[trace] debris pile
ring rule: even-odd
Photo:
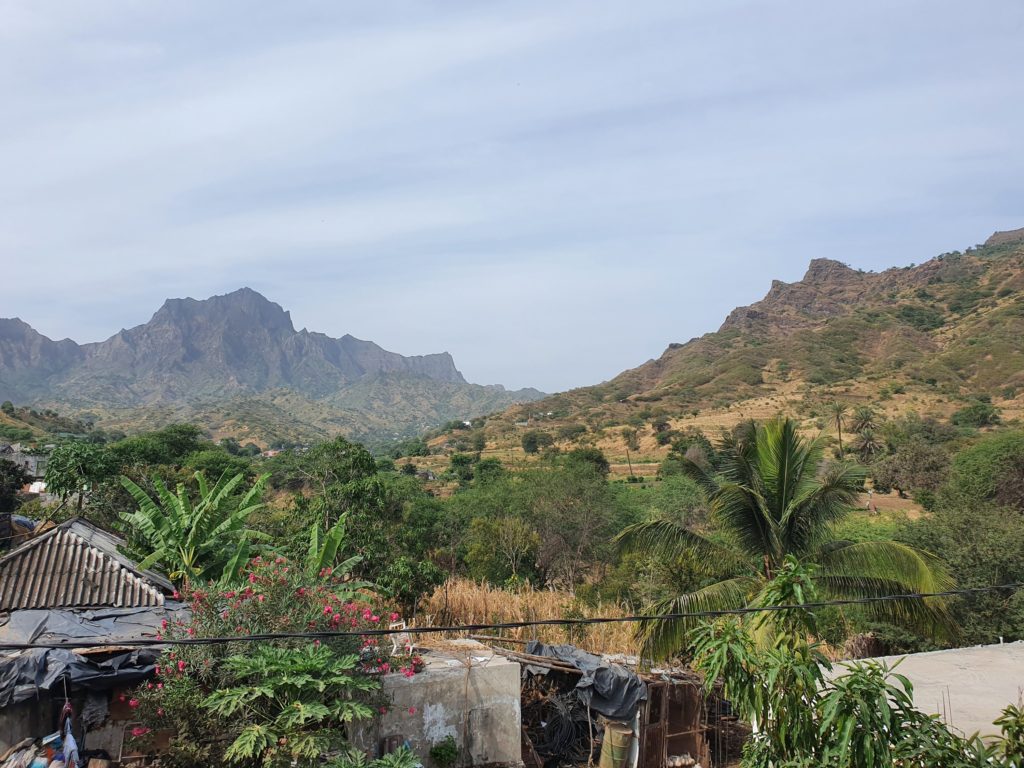
[[[565,682],[536,675],[528,675],[522,687],[521,709],[523,729],[541,763],[546,767],[587,762],[593,725],[586,708],[572,690],[566,690]]]

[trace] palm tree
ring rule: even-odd
[[[860,430],[856,441],[853,446],[861,461],[866,464],[872,461],[884,451],[884,444],[875,434],[874,430],[870,428]]]
[[[834,401],[829,408],[829,412],[836,427],[838,435],[839,451],[840,459],[844,454],[842,438],[842,431],[845,417],[848,411],[848,406],[838,401]]]
[[[666,517],[633,524],[617,537],[626,546],[672,563],[685,556],[702,565],[707,577],[729,576],[695,591],[655,602],[650,608],[658,614],[737,609],[758,601],[763,590],[789,557],[814,566],[814,583],[825,600],[943,591],[952,585],[944,569],[933,556],[897,542],[877,541],[854,543],[834,540],[835,526],[850,512],[863,485],[864,470],[847,462],[823,463],[823,440],[802,438],[793,420],[778,418],[760,426],[750,422],[722,439],[718,474],[690,459],[681,461],[684,471],[702,487],[709,498],[715,539]],[[937,630],[949,627],[947,610],[943,602],[915,599],[867,603],[863,607],[873,618]],[[685,648],[687,632],[697,624],[694,620],[649,621],[641,629],[647,653],[667,657]]]
[[[211,489],[202,471],[194,474],[200,496],[194,504],[183,484],[179,484],[173,494],[159,478],[152,479],[158,495],[156,500],[126,476],[121,482],[138,504],[138,510],[121,513],[121,520],[142,539],[147,554],[139,565],[143,570],[159,563],[171,579],[187,585],[194,579],[205,580],[211,578],[228,581],[235,577],[249,557],[249,541],[266,536],[246,528],[248,517],[263,505],[260,500],[268,475],[261,476],[236,504],[228,504],[233,493],[244,477],[241,473],[229,478],[226,471]]]
[[[858,406],[853,413],[851,425],[849,425],[853,432],[862,433],[869,430],[873,431],[877,430],[878,424],[878,417],[874,410],[869,406]]]

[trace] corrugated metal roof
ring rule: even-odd
[[[0,560],[0,611],[42,608],[96,607],[101,606],[130,607],[163,606],[165,594],[173,592],[173,585],[161,576],[140,570],[127,558],[116,550],[121,540],[84,520],[73,519],[27,542]]]

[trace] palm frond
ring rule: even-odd
[[[822,573],[860,576],[887,579],[901,584],[906,592],[924,593],[948,591],[956,585],[942,562],[931,554],[902,543],[890,541],[869,541],[840,546],[822,553],[818,560]]]
[[[829,539],[834,526],[848,515],[857,502],[857,496],[863,487],[865,471],[857,465],[846,462],[834,462],[827,465],[820,476],[806,468],[806,482],[802,483],[797,496],[791,500],[786,516],[784,536],[788,553],[807,556]]]
[[[950,601],[946,598],[909,598],[897,600],[877,599],[850,606],[873,620],[916,629],[924,634],[936,637],[955,638],[957,634],[956,624],[952,615]],[[835,600],[859,600],[905,594],[903,585],[896,581],[867,577],[847,576],[821,573],[815,576],[814,581],[823,598]]]
[[[708,574],[719,573],[724,569],[741,570],[750,570],[748,561],[738,552],[711,540],[671,519],[661,517],[628,526],[615,537],[615,541],[626,551],[647,553],[662,561],[675,561],[686,555],[693,555],[695,564]]]
[[[719,483],[710,467],[685,456],[680,459],[680,467],[683,474],[695,482],[707,496],[711,496],[719,489]]]
[[[652,615],[659,616],[713,611],[734,610],[744,607],[751,595],[761,582],[756,577],[741,576],[716,583],[690,593],[652,603],[647,610]],[[644,656],[656,659],[668,658],[685,650],[689,644],[690,633],[704,622],[703,618],[678,618],[663,620],[649,620],[641,622],[636,632],[642,641]]]
[[[821,448],[813,441],[805,441],[797,433],[795,422],[788,419],[773,419],[756,432],[756,475],[767,503],[767,509],[774,521],[782,522],[788,513],[791,500],[797,496],[802,483],[813,477],[813,470],[808,472],[809,467],[814,468]]]
[[[898,542],[872,541],[839,546],[821,554],[819,559],[820,571],[817,577],[824,591],[831,596],[842,598],[877,597],[943,592],[953,589],[956,585],[942,562],[933,555]],[[864,609],[868,614],[896,623],[911,624],[926,631],[952,634],[954,626],[947,597],[878,601],[865,604]]]
[[[774,556],[779,554],[780,542],[777,527],[766,510],[766,502],[762,494],[750,486],[728,481],[721,485],[711,504],[711,514],[716,523],[733,537],[744,553],[751,557],[762,558],[767,554]]]

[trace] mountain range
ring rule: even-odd
[[[489,434],[500,444],[515,445],[517,429],[538,427],[556,434],[577,434],[586,426],[591,440],[620,457],[624,447],[620,428],[638,431],[642,452],[664,452],[652,425],[663,431],[694,427],[712,431],[747,417],[763,418],[780,412],[823,422],[830,401],[870,405],[886,413],[913,411],[944,417],[976,398],[992,399],[1010,419],[1024,414],[1024,229],[996,233],[982,245],[942,254],[922,264],[870,273],[827,258],[813,259],[803,279],[793,283],[775,281],[762,301],[731,311],[718,330],[682,343],[670,343],[663,354],[598,385],[576,389],[512,408],[488,424]]]
[[[920,265],[868,272],[825,257],[812,260],[803,279],[792,283],[774,281],[763,300],[731,311],[717,331],[667,347],[664,353],[603,383],[549,396],[532,389],[514,391],[467,383],[448,353],[406,357],[347,335],[339,339],[295,328],[287,311],[246,288],[207,300],[169,299],[149,322],[93,344],[49,340],[19,319],[0,320],[0,400],[56,409],[93,420],[101,426],[138,429],[191,420],[216,434],[271,443],[276,439],[313,440],[340,433],[369,442],[414,435],[446,421],[490,414],[485,428],[489,444],[514,447],[524,427],[591,441],[616,456],[628,441],[651,454],[667,451],[659,436],[693,427],[712,431],[747,417],[761,418],[781,412],[822,423],[830,401],[869,405],[889,414],[914,410],[944,417],[976,398],[991,399],[1009,419],[1024,416],[1024,230],[998,232],[981,245],[940,255]]]
[[[368,440],[412,435],[450,419],[474,417],[542,396],[536,389],[509,391],[499,385],[483,386],[466,382],[448,352],[406,357],[349,335],[338,338],[294,328],[289,313],[250,288],[203,300],[170,298],[147,323],[119,332],[103,342],[80,345],[71,340],[51,341],[20,319],[0,319],[0,399],[92,414],[102,425],[130,427],[155,426],[174,420],[194,420],[214,430],[271,442],[275,439],[314,439],[337,433]]]

